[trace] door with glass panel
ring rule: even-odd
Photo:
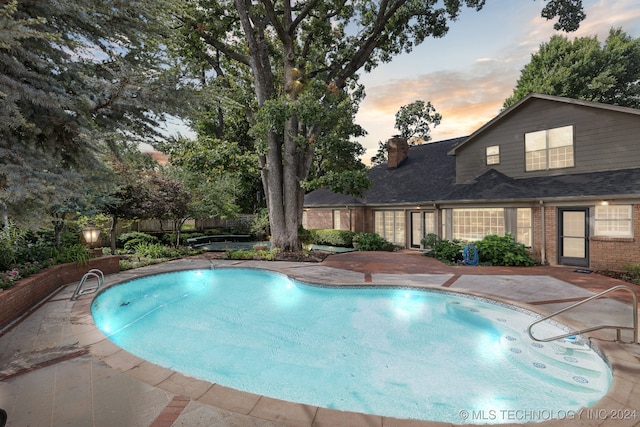
[[[559,264],[589,267],[589,256],[588,245],[589,239],[588,208],[563,208],[558,211],[559,236],[558,240],[559,244]]]
[[[411,248],[421,248],[421,239],[427,234],[432,233],[436,233],[435,212],[431,211],[422,211],[418,212],[411,212]]]

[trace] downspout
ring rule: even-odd
[[[545,208],[544,203],[541,199],[539,202],[541,209],[541,226],[542,230],[541,239],[541,262],[543,265],[546,264],[546,239],[545,216]]]

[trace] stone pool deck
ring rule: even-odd
[[[409,426],[450,425],[343,412],[287,402],[243,392],[188,377],[137,358],[114,345],[97,330],[88,310],[94,295],[84,295],[73,303],[69,299],[77,283],[70,283],[49,297],[17,323],[0,332],[0,407],[8,412],[8,427],[35,426],[291,426]],[[353,252],[331,256],[321,263],[268,262],[211,260],[205,255],[106,276],[106,286],[143,275],[181,269],[233,266],[257,267],[276,270],[295,278],[314,283],[442,287],[506,300],[541,313],[550,313],[603,290],[624,283],[594,273],[588,274],[566,267],[505,268],[497,267],[450,267],[412,251],[392,253]],[[540,425],[640,426],[640,405],[640,344],[615,344],[613,331],[601,331],[590,334],[594,343],[604,351],[613,367],[614,381],[609,393],[591,409],[568,419],[547,421]],[[610,297],[593,301],[562,317],[563,322],[575,326],[602,324],[631,324],[630,297],[624,293],[614,293]],[[527,414],[504,414],[504,421],[515,425],[529,421]],[[623,339],[631,340],[630,332],[623,332]],[[543,411],[549,408],[528,408]]]

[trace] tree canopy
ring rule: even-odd
[[[0,122],[0,210],[3,216],[12,214],[14,218],[36,217],[42,211],[77,192],[95,170],[102,168],[101,154],[116,147],[117,142],[126,141],[131,144],[162,137],[158,126],[168,114],[178,114],[182,109],[179,104],[180,77],[169,54],[173,4],[172,0],[117,2],[86,0],[63,2],[48,0],[25,0],[6,3],[0,9]]]
[[[505,109],[512,105],[532,92],[636,108],[640,108],[640,39],[634,39],[620,29],[611,29],[605,42],[601,45],[596,36],[578,38],[571,40],[564,36],[554,35],[548,43],[543,43],[538,52],[532,55],[531,60],[523,69],[512,95],[503,103]]]
[[[401,106],[395,116],[395,128],[400,131],[400,136],[407,139],[409,146],[424,143],[431,140],[430,132],[431,130],[430,125],[436,126],[439,125],[442,119],[442,115],[436,112],[435,108],[431,103],[420,100],[417,100],[409,104]],[[379,141],[377,154],[370,159],[373,165],[381,164],[387,160],[387,147],[386,142]]]
[[[356,105],[362,94],[358,81],[358,72],[367,71],[403,52],[409,52],[428,37],[440,37],[446,35],[449,21],[457,18],[463,7],[481,10],[485,0],[456,0],[411,2],[406,0],[372,1],[312,0],[275,2],[271,0],[252,2],[244,0],[193,0],[182,20],[183,28],[193,56],[210,65],[219,76],[228,76],[232,70],[251,74],[253,97],[247,105],[269,211],[273,245],[284,250],[296,250],[299,246],[297,234],[301,222],[304,191],[302,185],[309,176],[319,140],[335,138],[336,134],[323,118],[345,103]],[[558,27],[574,30],[583,16],[580,0],[549,0],[543,12],[548,19],[559,16]],[[343,134],[338,137],[346,141],[349,135]]]

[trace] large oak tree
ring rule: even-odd
[[[303,0],[299,1],[247,0],[193,0],[183,20],[191,41],[200,44],[202,58],[222,70],[223,61],[239,69],[250,70],[253,80],[254,104],[249,112],[255,122],[253,130],[268,206],[273,245],[285,250],[299,249],[297,234],[301,222],[304,191],[301,185],[309,175],[318,139],[328,137],[332,133],[330,116],[346,104],[353,106],[362,92],[356,81],[361,70],[367,71],[403,52],[409,52],[428,37],[440,37],[446,34],[449,20],[456,19],[464,6],[480,10],[486,0],[423,0],[419,1],[397,0]],[[548,0],[542,14],[549,19],[559,16],[558,27],[573,30],[584,17],[580,0]]]

